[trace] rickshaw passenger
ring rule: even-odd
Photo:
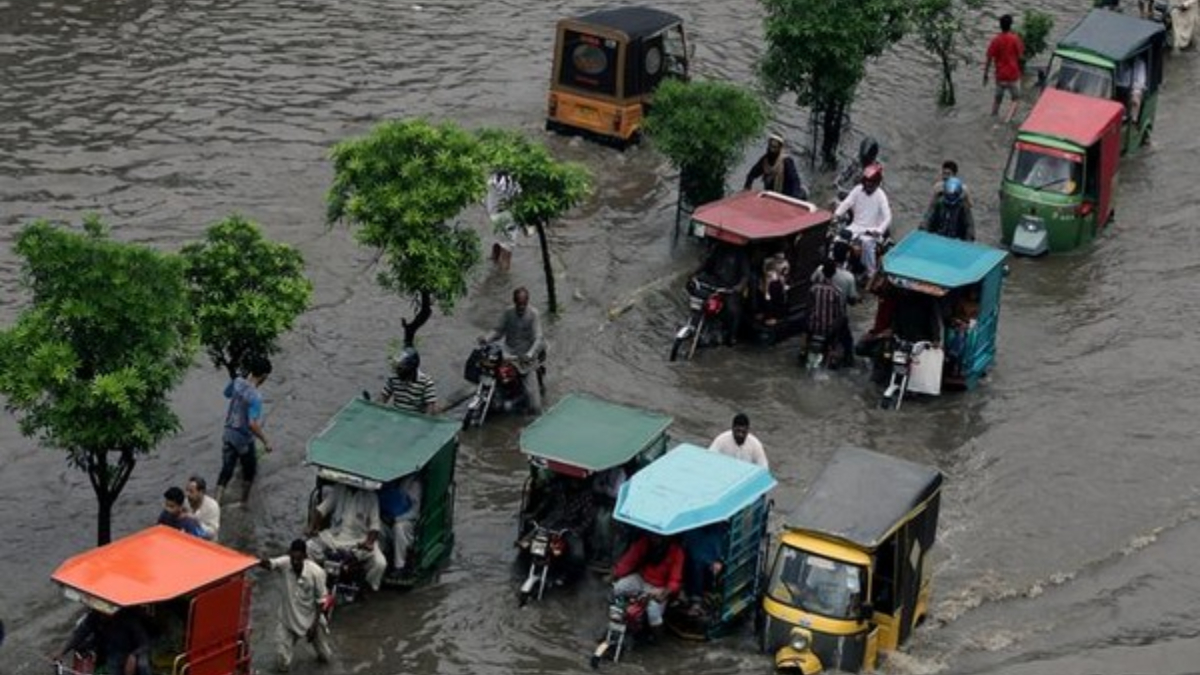
[[[366,582],[374,590],[379,590],[387,565],[387,561],[378,544],[381,522],[378,495],[374,492],[341,484],[334,484],[320,504],[315,507],[308,532],[313,536],[308,542],[308,555],[316,560],[323,560],[328,551],[345,550],[354,554],[357,559],[365,563]],[[330,520],[330,528],[319,529],[320,521],[327,516]]]
[[[109,675],[151,675],[149,659],[151,643],[141,610],[133,608],[122,608],[111,616],[92,609],[77,625],[60,652],[58,660],[64,661],[74,652],[95,651],[98,664],[102,660]]]
[[[1146,54],[1143,52],[1135,57],[1132,62],[1126,61],[1119,64],[1116,71],[1115,84],[1119,94],[1126,104],[1126,118],[1135,122],[1139,120],[1141,106],[1147,83],[1147,73]]]
[[[897,337],[909,342],[926,341],[938,346],[942,342],[943,324],[938,300],[932,296],[912,291],[900,290],[898,294],[893,323],[893,330]]]
[[[329,601],[325,571],[317,564],[307,558],[305,541],[297,538],[292,543],[286,556],[260,559],[260,566],[266,569],[279,572],[283,579],[282,600],[279,604],[279,624],[276,631],[277,670],[284,673],[289,670],[296,641],[304,637],[314,646],[319,664],[328,662],[332,655],[327,633],[327,624],[323,625],[322,614]]]
[[[697,611],[707,590],[714,588],[724,567],[722,558],[727,531],[726,523],[719,522],[684,532],[682,538],[685,555],[684,588],[685,599],[689,601],[691,611]]]
[[[613,591],[615,595],[635,595],[645,593],[651,597],[647,605],[647,619],[654,636],[660,635],[663,627],[663,618],[667,601],[681,590],[685,556],[682,548],[675,538],[669,538],[650,532],[644,532],[630,547],[617,563],[613,571],[614,584]]]
[[[623,466],[613,467],[598,474],[592,480],[592,490],[596,505],[592,541],[593,559],[600,558],[603,563],[611,562],[609,555],[617,554],[623,550],[624,541],[620,531],[612,517],[620,487],[635,471],[636,458]]]
[[[164,505],[156,523],[179,530],[197,537],[207,539],[205,531],[195,516],[186,513],[184,507],[186,498],[182,489],[172,486],[163,493]]]
[[[761,287],[762,307],[763,307],[762,318],[764,324],[770,326],[774,325],[787,314],[787,307],[788,279],[790,272],[790,267],[784,253],[780,252],[766,258],[763,263],[763,275]]]
[[[186,501],[184,505],[185,513],[195,518],[203,530],[203,538],[213,541],[218,540],[220,526],[220,504],[206,492],[207,484],[204,478],[194,475],[189,478],[185,488]]]
[[[408,554],[413,542],[414,528],[420,514],[423,487],[419,474],[415,473],[383,486],[378,494],[380,512],[383,523],[388,525],[387,533],[390,537],[393,552],[392,565],[386,574],[392,576],[400,576],[404,573]]]
[[[568,548],[569,562],[574,569],[581,569],[587,562],[585,543],[590,536],[596,515],[596,508],[591,487],[587,480],[562,476],[556,476],[549,484],[547,498],[534,517],[542,526],[552,530],[564,530]]]

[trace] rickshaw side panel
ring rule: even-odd
[[[192,600],[187,632],[188,641],[185,659],[188,675],[228,675],[248,672],[250,659],[249,644],[249,612],[250,588],[244,576],[237,576],[218,586],[200,593]]]
[[[423,492],[421,510],[415,530],[415,538],[412,555],[416,565],[415,573],[421,576],[429,574],[448,557],[451,551],[454,537],[453,528],[454,501],[456,496],[455,481],[455,467],[459,443],[455,440],[432,459],[423,469]]]
[[[988,274],[982,282],[978,316],[976,325],[969,331],[964,349],[963,368],[967,389],[973,388],[981,377],[985,376],[995,360],[1001,296],[1004,272],[1002,267],[998,267]]]

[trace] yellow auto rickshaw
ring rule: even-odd
[[[825,670],[856,672],[875,669],[880,651],[896,650],[927,615],[931,591],[929,553],[935,541],[943,475],[936,469],[855,447],[839,450],[812,485],[796,510],[799,519],[785,527],[771,567],[763,604],[765,618],[760,636],[762,650],[774,654],[776,669],[797,671],[810,675]]]
[[[578,17],[559,21],[548,105],[546,128],[551,131],[584,133],[622,147],[639,140],[646,106],[660,82],[667,77],[687,79],[689,57],[682,19],[675,14],[651,8],[633,6],[594,11]]]

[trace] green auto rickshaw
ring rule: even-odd
[[[1115,102],[1053,89],[1044,92],[1019,130],[1013,144],[1002,180],[1000,194],[1002,241],[1016,254],[1030,256],[1072,250],[1093,240],[1108,224],[1114,213],[1114,190],[1120,157],[1122,106]]]
[[[1141,146],[1153,129],[1159,88],[1162,82],[1164,57],[1166,46],[1166,30],[1163,24],[1112,11],[1094,10],[1079,21],[1057,45],[1050,62],[1047,83],[1052,88],[1120,102],[1126,107],[1121,144],[1122,154]]]

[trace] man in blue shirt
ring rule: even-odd
[[[178,487],[170,487],[164,493],[164,507],[159,516],[158,523],[184,532],[200,538],[207,538],[203,526],[192,516],[184,511],[185,493]]]
[[[219,476],[216,498],[219,503],[236,467],[240,463],[243,486],[242,502],[248,501],[251,487],[256,474],[257,462],[255,439],[261,441],[266,452],[270,453],[273,449],[262,429],[262,400],[258,388],[264,383],[271,371],[270,361],[264,357],[251,357],[246,364],[247,375],[230,381],[223,394],[229,401],[224,427],[222,458],[223,462]]]

